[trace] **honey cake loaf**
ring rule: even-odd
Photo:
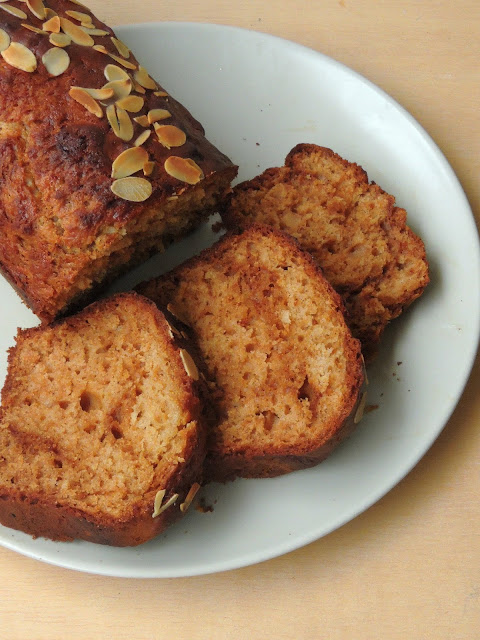
[[[165,305],[180,319],[191,326],[203,360],[218,418],[216,426],[210,431],[205,475],[207,480],[224,481],[237,477],[270,477],[315,465],[326,457],[351,431],[361,415],[361,389],[364,377],[360,343],[353,338],[344,320],[341,300],[326,280],[311,256],[299,248],[293,238],[270,227],[250,227],[240,235],[227,235],[216,244],[164,276],[138,286],[138,290],[158,304]]]
[[[77,539],[117,546],[135,546],[152,538],[181,516],[191,501],[201,481],[205,451],[206,428],[199,396],[198,371],[189,351],[178,343],[165,316],[151,301],[131,291],[94,303],[77,314],[53,323],[18,332],[16,344],[9,352],[8,372],[2,395],[0,414],[0,522],[5,526],[59,541]]]
[[[78,2],[63,0],[0,3],[0,270],[37,315],[47,322],[93,299],[95,290],[183,235],[206,219],[227,193],[238,168],[206,139],[203,126],[152,77],[123,42],[116,38],[114,32]]]
[[[396,199],[368,180],[368,176],[361,167],[344,159],[329,149],[312,144],[299,144],[290,151],[283,167],[268,169],[260,175],[236,186],[222,215],[226,228],[242,229],[253,223],[267,224],[291,234],[313,255],[331,284],[342,296],[346,306],[350,326],[355,337],[360,338],[366,359],[371,361],[377,350],[379,341],[386,325],[421,295],[429,280],[428,266],[423,242],[406,224],[407,212],[394,204]]]

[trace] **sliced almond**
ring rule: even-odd
[[[137,69],[136,65],[126,60],[107,51],[107,55],[112,59],[124,67],[128,69],[133,70]]]
[[[91,23],[93,17],[89,14],[73,10],[68,10],[64,13],[79,22],[84,22]]]
[[[103,112],[101,107],[98,103],[84,88],[78,87],[71,87],[69,93],[70,97],[83,106],[91,113],[99,118],[103,117]]]
[[[158,125],[158,123],[154,123],[155,132],[159,141],[162,145],[168,149],[175,147],[179,147],[186,143],[186,134],[182,130],[177,127],[173,125]]]
[[[50,43],[57,47],[63,48],[69,46],[73,40],[67,34],[63,33],[51,33],[49,37]]]
[[[107,64],[104,71],[105,78],[109,81],[126,80],[130,79],[126,71],[118,66],[113,64]]]
[[[155,162],[151,161],[150,161],[146,163],[145,164],[143,168],[143,172],[145,176],[150,176],[153,172],[155,166]]]
[[[76,25],[72,22],[66,18],[60,17],[61,27],[64,33],[71,37],[72,41],[76,44],[83,46],[93,46],[95,43],[92,37],[83,30],[80,26]]]
[[[37,61],[35,55],[23,44],[16,42],[11,42],[7,48],[1,51],[1,55],[8,64],[16,68],[30,73],[36,70],[37,66]]]
[[[38,18],[41,20],[44,20],[46,15],[46,9],[44,5],[42,0],[26,0],[26,3],[31,12]]]
[[[148,127],[151,125],[150,124],[146,115],[142,115],[134,118],[134,121],[139,124],[143,127]]]
[[[54,10],[48,7],[46,7],[45,15],[45,19],[48,20],[58,15]]]
[[[44,22],[42,26],[43,30],[54,33],[59,33],[61,28],[60,17],[57,15]]]
[[[155,91],[154,94],[155,96],[160,97],[168,97],[168,93],[164,91]]]
[[[144,178],[132,177],[126,177],[113,182],[111,189],[114,194],[123,199],[134,202],[142,202],[149,198],[152,192],[152,186],[150,182]]]
[[[184,158],[176,156],[171,156],[165,160],[164,166],[165,170],[168,174],[177,179],[188,184],[197,184],[204,176],[203,172],[199,166],[190,158]]]
[[[0,5],[0,9],[2,9],[8,13],[15,16],[16,17],[26,20],[28,17],[26,13],[22,10],[12,5],[7,4],[5,3],[1,3]]]
[[[119,125],[119,137],[123,140],[127,142],[133,138],[134,132],[133,125],[130,118],[129,114],[124,109],[117,107],[117,117]]]
[[[126,97],[130,94],[132,87],[132,82],[130,78],[125,79],[127,80],[117,80],[111,81],[105,84],[102,88],[105,89],[112,89],[115,100],[119,100]]]
[[[106,88],[104,87],[100,89],[84,88],[95,100],[102,101],[107,100],[114,97],[114,90],[111,88]]]
[[[130,54],[130,51],[128,47],[120,40],[112,36],[111,39],[113,43],[119,54],[125,58],[129,58]]]
[[[120,127],[118,121],[117,113],[115,105],[109,105],[106,110],[107,119],[113,131],[117,137],[120,137]]]
[[[64,73],[68,68],[70,63],[70,59],[68,54],[63,48],[54,48],[48,49],[42,57],[42,61],[48,73],[53,76],[58,76]]]
[[[8,33],[2,29],[0,29],[0,52],[4,51],[5,50],[10,46],[10,41],[11,43],[10,37]]]
[[[182,513],[186,512],[190,506],[199,490],[202,486],[198,483],[194,483],[187,494],[183,503],[180,504],[180,509]]]
[[[171,506],[176,502],[179,496],[178,494],[173,494],[166,503],[162,505],[162,502],[165,494],[164,490],[157,492],[154,503],[154,510],[151,518],[155,518]]]
[[[104,45],[95,45],[94,44],[93,49],[104,54],[108,54],[108,52]]]
[[[134,80],[133,82],[134,86],[134,90],[138,93],[142,94],[142,95],[146,94],[146,90]]]
[[[150,136],[151,134],[151,130],[149,129],[145,129],[137,138],[134,142],[134,146],[137,147],[141,146]]]
[[[155,82],[149,75],[145,68],[140,65],[134,75],[136,82],[146,89],[156,90],[157,86]]]
[[[111,178],[118,179],[130,176],[138,171],[142,170],[144,165],[148,160],[148,154],[144,148],[140,146],[129,148],[124,151],[116,158],[112,164],[112,171]]]
[[[197,367],[192,357],[188,351],[184,349],[180,349],[180,355],[183,365],[188,376],[195,380],[195,381],[199,379],[199,372]]]
[[[170,118],[171,114],[168,110],[164,109],[153,109],[148,112],[147,117],[150,124],[166,119]]]
[[[27,23],[22,23],[22,25],[21,26],[35,33],[45,35],[45,31],[44,31],[41,29]]]
[[[86,33],[92,36],[104,36],[109,35],[109,32],[101,29],[96,28],[93,26],[87,26],[83,24],[82,23],[81,27]]]
[[[129,96],[122,98],[117,101],[117,106],[124,109],[129,112],[136,113],[142,109],[144,105],[144,99],[139,96],[129,95]]]

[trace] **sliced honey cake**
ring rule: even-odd
[[[351,430],[360,417],[363,368],[359,342],[353,338],[344,320],[341,300],[326,280],[311,256],[302,250],[290,236],[267,227],[253,227],[238,235],[227,235],[218,243],[165,276],[139,286],[139,291],[161,305],[169,304],[169,309],[192,328],[203,360],[218,418],[216,427],[210,431],[206,467],[206,478],[219,481],[240,477],[269,477],[312,466],[324,459]]]
[[[48,326],[19,331],[16,344],[10,351],[7,377],[3,391],[0,418],[0,523],[33,535],[59,540],[80,539],[117,546],[137,545],[154,537],[184,512],[201,480],[205,449],[205,431],[198,391],[198,371],[186,346],[178,344],[165,317],[152,302],[134,293],[118,295],[91,305],[77,315]]]
[[[423,241],[406,225],[406,210],[395,206],[395,198],[373,183],[369,183],[367,175],[361,167],[347,161],[329,149],[311,144],[299,144],[289,153],[283,167],[268,169],[259,176],[236,186],[222,217],[227,228],[242,229],[253,223],[267,224],[291,234],[313,255],[331,284],[342,296],[346,306],[350,326],[354,335],[361,340],[365,357],[369,361],[374,355],[385,326],[421,295],[429,280],[428,267]]]

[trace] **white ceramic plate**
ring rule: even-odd
[[[83,571],[125,577],[170,577],[202,574],[245,566],[274,557],[320,538],[364,511],[394,486],[413,467],[439,434],[457,403],[473,363],[479,330],[479,249],[475,222],[461,187],[443,155],[421,127],[390,97],[355,73],[327,57],[274,37],[228,27],[181,23],[164,23],[118,28],[118,32],[152,74],[204,124],[209,138],[240,166],[239,179],[251,178],[267,167],[282,164],[286,153],[298,142],[314,142],[329,147],[366,168],[370,178],[397,196],[397,203],[408,210],[410,225],[425,241],[431,266],[431,284],[422,298],[388,330],[376,365],[370,370],[370,402],[379,408],[367,414],[353,437],[317,468],[270,480],[237,481],[224,486],[212,485],[203,490],[206,502],[214,507],[210,514],[191,510],[186,518],[157,539],[138,548],[116,549],[84,542],[54,543],[0,527],[0,544],[40,560]],[[37,323],[5,281],[0,279],[0,383],[5,374],[6,350],[12,343],[17,326],[30,326]],[[117,285],[121,290],[176,263],[215,240],[209,225],[161,257],[154,259]]]

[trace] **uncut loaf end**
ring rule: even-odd
[[[16,344],[10,351],[7,378],[3,389],[0,413],[0,522],[9,527],[59,541],[77,539],[117,546],[134,546],[151,539],[180,517],[187,508],[202,480],[206,427],[199,395],[198,371],[186,344],[179,344],[164,314],[150,301],[134,293],[125,293],[93,304],[76,315],[47,326],[19,331]]]
[[[132,266],[143,261],[204,221],[228,193],[237,169],[206,137],[202,125],[143,68],[126,45],[116,38],[114,32],[78,2],[67,0],[40,0],[34,3],[12,2],[0,4],[0,270],[39,318],[46,323],[92,300],[96,291]]]
[[[310,255],[300,249],[292,237],[267,227],[248,228],[240,235],[227,235],[214,246],[166,275],[139,286],[138,291],[161,305],[169,304],[169,310],[191,327],[203,360],[218,418],[216,425],[209,433],[206,474],[208,480],[224,481],[239,477],[270,477],[315,465],[324,459],[352,431],[362,412],[363,361],[358,340],[354,339],[344,321],[342,301],[326,280]]]

